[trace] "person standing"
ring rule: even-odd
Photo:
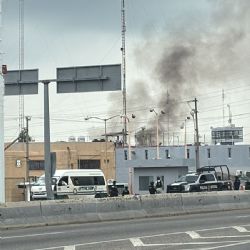
[[[235,176],[234,185],[234,190],[239,190],[240,188],[240,183],[241,185],[240,180],[238,176]]]
[[[153,180],[151,183],[150,181],[149,189],[149,193],[152,194],[156,194],[156,189],[154,185],[154,184]]]
[[[111,187],[110,193],[110,197],[117,197],[118,195],[118,189],[116,185],[116,181],[113,181],[113,185]]]
[[[163,185],[162,181],[158,175],[156,182],[155,183],[156,193],[162,193],[163,189]]]
[[[122,193],[122,196],[129,195],[129,191],[127,186],[126,185]]]

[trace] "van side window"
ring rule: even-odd
[[[105,181],[103,177],[104,176],[78,176],[76,177],[70,177],[74,186],[84,186],[101,185],[105,185]]]
[[[58,184],[58,186],[63,186],[68,185],[68,176],[63,176],[60,180]]]

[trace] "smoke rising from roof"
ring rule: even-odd
[[[184,103],[191,98],[203,93],[205,87],[209,86],[218,88],[230,81],[234,80],[235,76],[240,74],[242,79],[249,79],[250,77],[248,69],[245,62],[250,59],[250,55],[248,47],[250,25],[250,1],[246,0],[237,1],[231,0],[225,0],[223,1],[209,1],[213,8],[213,13],[210,17],[210,25],[204,29],[197,22],[197,27],[189,27],[187,23],[186,29],[156,37],[152,36],[139,47],[135,49],[135,57],[138,67],[148,76],[147,80],[138,80],[138,82],[130,85],[130,94],[128,97],[128,106],[135,103],[133,99],[137,99],[137,103],[148,105],[152,103],[158,111],[164,110],[167,115],[159,115],[160,127],[162,131],[168,130],[173,131],[176,126],[180,126],[180,119],[184,119],[191,109]],[[153,129],[155,117],[150,116],[152,120],[143,132],[145,134],[148,128],[150,133],[157,130]],[[157,97],[152,94],[157,92],[158,89]],[[146,73],[150,71],[150,75]]]

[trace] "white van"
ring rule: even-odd
[[[44,175],[40,176],[36,182],[32,184],[30,192],[31,192],[31,198],[32,200],[41,199],[47,199],[47,195],[45,183],[45,175],[43,174]],[[59,177],[53,176],[52,179],[52,183],[56,183]],[[52,190],[54,189],[54,185],[52,185]]]
[[[59,198],[74,194],[75,195],[79,194],[82,195],[90,195],[97,198],[103,197],[107,197],[107,189],[106,180],[102,170],[96,169],[75,169],[71,170],[56,170],[52,180],[53,183],[52,188],[55,194],[55,196]],[[39,185],[35,186],[31,187],[32,199],[43,198],[47,197],[45,182],[43,182],[43,185]],[[43,177],[44,180],[44,175],[39,178],[39,181]]]
[[[61,175],[56,184],[55,189],[55,193],[57,196],[70,195],[74,194],[75,195],[79,194],[82,195],[91,195],[95,197],[106,197],[107,195],[107,186],[106,182],[105,177],[102,171],[98,169],[82,169],[80,170],[65,170]]]

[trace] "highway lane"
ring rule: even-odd
[[[193,214],[181,216],[142,219],[122,221],[114,221],[98,223],[90,223],[70,225],[43,227],[2,230],[0,236],[0,250],[12,250],[16,249],[20,250],[41,249],[69,250],[92,249],[168,249],[172,250],[195,249],[205,250],[216,249],[222,249],[237,250],[250,249],[250,210],[200,214]]]

